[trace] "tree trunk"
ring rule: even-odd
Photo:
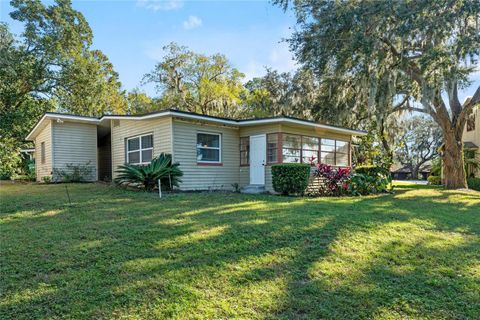
[[[420,166],[419,165],[415,165],[414,167],[413,165],[412,172],[412,179],[416,180],[418,179]]]
[[[452,189],[467,188],[466,173],[465,174],[463,151],[463,144],[461,140],[456,139],[454,132],[444,132],[444,138],[445,146],[444,144],[443,165],[443,183],[447,189]]]

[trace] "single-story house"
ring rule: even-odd
[[[408,166],[404,166],[397,164],[392,166],[390,170],[392,177],[395,180],[405,180],[412,179],[416,180],[420,178],[418,177],[413,177],[412,174],[412,169]],[[425,164],[427,165],[422,166],[418,173],[421,178],[419,179],[423,180],[427,180],[427,179],[430,174],[431,170],[431,165],[429,164]]]
[[[149,163],[151,159],[163,152],[171,154],[174,161],[179,163],[184,174],[179,190],[206,190],[221,189],[230,190],[237,186],[242,187],[251,186],[261,190],[272,191],[271,165],[278,163],[315,163],[319,161],[333,166],[348,167],[352,165],[351,148],[352,136],[365,136],[366,132],[283,116],[256,119],[236,120],[169,109],[142,115],[106,115],[99,118],[57,113],[45,113],[26,138],[35,143],[37,181],[42,181],[43,177],[48,176],[54,181],[60,179],[56,175],[56,170],[66,170],[67,164],[88,165],[91,169],[86,180],[93,181],[115,179],[117,166],[127,163],[140,165]]]

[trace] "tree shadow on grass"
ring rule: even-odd
[[[299,250],[297,255],[286,268],[293,271],[281,310],[275,313],[271,318],[305,319],[369,319],[377,317],[392,317],[474,318],[480,314],[480,282],[478,278],[478,262],[480,258],[479,222],[480,218],[480,200],[479,196],[465,197],[476,202],[458,211],[458,203],[448,203],[449,195],[442,194],[423,198],[401,199],[405,191],[371,208],[370,217],[375,217],[368,228],[349,223],[341,226],[342,232],[331,242],[327,254],[322,250],[312,250],[308,247]],[[378,219],[377,212],[394,212],[403,218],[383,216]],[[445,207],[439,210],[438,203],[442,203]],[[362,255],[357,253],[362,250],[367,251]],[[370,233],[377,229],[378,235]]]
[[[418,231],[455,233],[461,228],[478,237],[478,216],[468,224],[477,208],[469,206],[459,220],[454,220],[450,210],[458,205],[441,202],[449,197],[441,194],[413,201],[398,194],[394,196],[345,199],[306,199],[265,196],[219,195],[183,195],[162,200],[136,195],[133,202],[130,193],[113,193],[109,199],[98,195],[101,200],[92,207],[80,202],[77,206],[64,208],[55,215],[9,221],[4,229],[8,251],[1,262],[9,265],[2,272],[8,278],[2,291],[0,307],[2,318],[43,318],[47,317],[114,318],[129,315],[158,318],[221,318],[234,317],[257,318],[277,317],[284,318],[358,318],[371,317],[384,311],[428,316],[430,299],[445,302],[454,313],[470,315],[457,306],[473,302],[469,291],[460,285],[452,293],[465,295],[458,304],[449,305],[448,296],[415,290],[411,283],[417,281],[420,286],[429,286],[430,275],[416,265],[416,254],[428,256],[429,252],[425,245],[415,245],[415,253],[404,262],[395,258],[405,239],[401,238],[405,225],[420,224]],[[447,268],[452,259],[459,261],[453,271],[468,269],[477,245],[475,238],[465,245],[466,256],[454,255],[455,251],[434,255],[431,264]],[[394,232],[398,239],[391,243],[374,243],[372,252],[365,252],[356,260],[340,254],[342,250],[353,251],[370,247],[369,241],[383,238],[383,233]],[[447,208],[440,212],[417,211],[440,203]],[[392,260],[408,269],[402,273],[388,267]],[[373,230],[380,230],[373,240],[368,234]],[[360,235],[342,246],[342,241]],[[333,273],[337,267],[345,272],[338,274]],[[367,264],[361,260],[367,257],[373,257]],[[459,283],[455,278],[445,284]],[[24,229],[24,234],[13,233]],[[347,279],[355,274],[359,278]],[[327,272],[322,267],[333,268]]]

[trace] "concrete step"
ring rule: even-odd
[[[240,189],[241,193],[252,194],[259,194],[264,193],[266,192],[265,187],[264,185],[247,185]]]

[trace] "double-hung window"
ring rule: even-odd
[[[152,160],[153,154],[153,134],[148,134],[129,138],[127,138],[126,143],[126,162],[129,164],[148,164]]]
[[[197,162],[202,163],[221,163],[221,135],[214,133],[203,133],[199,132],[197,135]]]

